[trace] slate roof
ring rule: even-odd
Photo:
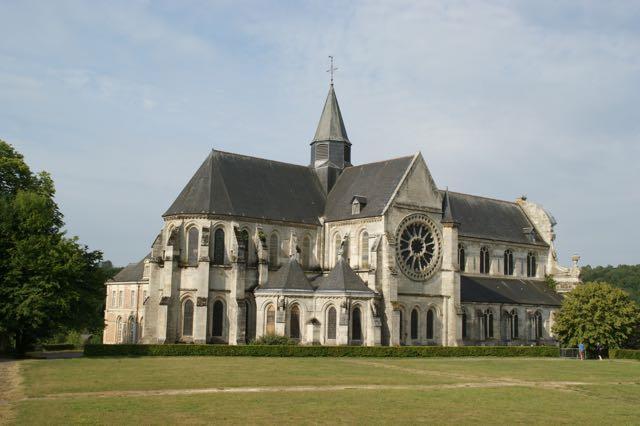
[[[316,279],[317,285],[316,291],[321,292],[364,292],[373,294],[374,293],[353,270],[345,259],[340,257],[334,267],[326,277]]]
[[[281,266],[281,268],[276,271],[270,273],[267,282],[259,288],[274,290],[301,290],[314,291],[314,288],[312,287],[299,264],[295,258],[291,258],[290,261]]]
[[[144,267],[144,260],[150,256],[145,256],[142,260],[136,263],[131,263],[126,266],[109,281],[118,282],[134,282],[141,281],[143,277]]]
[[[182,214],[213,214],[287,221],[302,223],[318,224],[323,212],[325,197],[314,173],[309,167],[296,165],[213,150],[163,216]]]
[[[331,221],[376,216],[381,215],[383,211],[415,156],[408,156],[399,158],[356,166],[346,168],[339,177],[327,197],[325,212],[325,221]],[[367,198],[367,204],[361,208],[360,214],[351,215],[351,203],[355,195]]]
[[[455,222],[459,223],[459,235],[478,238],[544,246],[548,246],[540,236],[535,232],[535,228],[519,205],[513,202],[499,200],[452,192],[448,192],[449,212]],[[534,240],[525,231],[526,227],[533,232]]]
[[[313,141],[311,142],[326,141],[333,141],[350,143],[342,117],[333,85],[331,84]]]
[[[544,281],[516,279],[508,279],[489,277],[472,277],[463,275],[461,278],[461,302],[500,303],[560,306],[563,298],[557,293],[548,287]]]

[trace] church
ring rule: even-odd
[[[307,345],[524,345],[556,343],[550,330],[564,293],[580,285],[579,257],[574,255],[572,267],[559,266],[554,246],[556,221],[547,210],[523,197],[508,201],[448,191],[435,183],[421,153],[362,165],[351,164],[352,143],[348,137],[332,82],[310,149],[309,165],[298,165],[212,150],[162,217],[165,223],[143,259],[124,268],[106,286],[104,343],[150,343],[246,344],[266,335],[282,335]]]

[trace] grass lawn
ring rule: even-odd
[[[374,358],[276,358],[194,357],[150,358],[125,358],[42,360],[20,361],[21,398],[10,403],[17,424],[130,424],[205,423],[220,422],[254,424],[279,423],[470,423],[474,422],[549,423],[640,423],[640,361],[581,361],[555,359],[467,358],[386,359]]]

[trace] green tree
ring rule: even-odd
[[[93,330],[102,328],[101,312],[104,301],[104,272],[97,266],[103,255],[98,251],[90,251],[75,239],[67,237],[62,229],[63,218],[53,197],[55,192],[52,179],[47,173],[33,174],[20,154],[10,145],[0,140],[0,336],[4,335],[4,345],[10,344],[18,353],[22,353],[38,341],[64,331],[89,329]]]
[[[640,265],[638,265],[598,266],[593,267],[589,265],[581,268],[581,279],[586,282],[594,281],[611,283],[614,286],[622,289],[626,291],[630,294],[631,298],[640,304]]]
[[[608,348],[619,348],[625,346],[633,335],[640,322],[640,307],[631,299],[627,293],[607,283],[593,282],[579,286],[565,296],[560,310],[555,319],[553,330],[562,344],[569,346],[576,346],[580,343],[584,343],[588,347],[594,347],[599,343]]]

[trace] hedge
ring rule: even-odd
[[[631,359],[640,360],[640,350],[624,349],[609,349],[609,357],[612,359]]]
[[[341,346],[297,346],[241,345],[236,346],[222,345],[172,344],[160,345],[148,345],[127,344],[123,345],[85,345],[84,352],[85,356],[93,357],[108,356],[249,356],[272,357],[559,357],[559,348],[550,346],[537,346],[533,347],[523,346],[474,346],[452,347],[427,346],[385,347]]]

